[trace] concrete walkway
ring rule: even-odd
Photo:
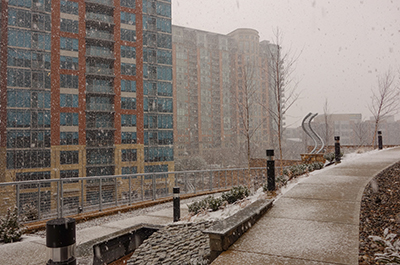
[[[323,264],[358,264],[359,242],[359,221],[360,205],[364,188],[376,174],[400,160],[400,148],[396,148],[368,153],[350,161],[345,161],[338,165],[332,166],[317,172],[309,177],[304,179],[276,201],[270,211],[265,214],[258,222],[225,252],[224,252],[211,264],[215,265],[248,264],[302,264],[306,265]]]

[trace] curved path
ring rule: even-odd
[[[270,211],[265,214],[258,222],[225,252],[224,252],[211,264],[215,265],[230,264],[300,264],[304,265],[329,264],[358,264],[359,242],[359,216],[361,199],[365,187],[375,175],[400,160],[400,148],[381,150],[363,154],[356,158],[319,171],[304,179],[276,201]]]

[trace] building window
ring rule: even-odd
[[[32,47],[33,49],[42,50],[51,50],[51,35],[46,33],[41,33],[33,32],[32,35]]]
[[[158,144],[163,145],[168,145],[173,144],[173,131],[158,131]]]
[[[130,13],[126,12],[121,12],[121,23],[132,25],[135,25],[136,23],[136,18],[135,14]],[[122,6],[122,2],[121,0],[121,4]]]
[[[135,76],[136,74],[136,66],[135,64],[121,63],[121,74],[126,75],[130,75]]]
[[[147,145],[154,145],[158,144],[158,138],[157,131],[148,131],[144,132],[144,144]]]
[[[72,178],[78,178],[79,176],[79,170],[61,170],[60,173],[60,177],[61,179]],[[78,180],[75,180],[71,181],[66,182],[68,183],[76,183],[80,181]],[[65,202],[64,203],[65,205]]]
[[[60,113],[60,125],[63,126],[78,126],[78,113]]]
[[[60,65],[61,69],[67,69],[74,70],[78,70],[78,57],[72,57],[64,56],[60,56]]]
[[[7,134],[7,148],[37,148],[50,147],[50,131],[34,131],[32,132],[28,130],[20,130],[16,131],[8,131]]]
[[[33,168],[43,168],[51,166],[50,154],[50,150],[19,150],[15,151],[7,151],[7,169]]]
[[[160,96],[171,96],[172,98],[172,83],[164,82],[158,82],[157,85],[157,94]]]
[[[51,67],[51,57],[50,53],[32,52],[32,63],[31,67],[34,69],[50,69]]]
[[[19,181],[30,181],[37,180],[50,179],[50,172],[48,171],[44,171],[46,172],[37,172],[17,173],[16,176],[16,180]],[[24,184],[20,186],[23,189],[33,188],[37,188],[37,184]],[[44,187],[50,187],[50,183],[48,181],[47,183],[43,183],[39,186]]]
[[[157,54],[155,49],[143,48],[143,61],[145,62],[152,63],[156,63],[157,56],[155,55]]]
[[[7,127],[14,128],[19,128],[30,127],[31,119],[31,112],[27,110],[8,110],[7,113]]]
[[[122,149],[121,152],[121,158],[122,162],[130,162],[137,161],[137,150],[135,149]]]
[[[31,127],[34,128],[46,128],[50,127],[50,111],[32,111],[31,123]]]
[[[171,115],[158,115],[158,128],[161,129],[172,129],[173,127],[173,116]]]
[[[157,62],[160,64],[165,64],[172,65],[172,53],[171,51],[161,50],[157,50]]]
[[[63,88],[73,88],[78,89],[78,76],[76,75],[71,75],[61,74],[60,77],[60,87]]]
[[[157,18],[157,30],[162,32],[171,33],[171,19],[169,19]]]
[[[17,9],[10,8],[8,12],[9,12],[8,17],[8,24],[12,26],[27,28],[31,28],[32,19],[32,15],[30,11]]]
[[[7,106],[11,107],[28,108],[31,106],[31,92],[28,90],[12,89],[8,89],[7,92]]]
[[[158,98],[158,112],[162,112],[171,113],[173,112],[173,99],[171,98]]]
[[[172,49],[172,37],[171,35],[163,34],[157,34],[157,47],[161,48]]]
[[[121,126],[126,127],[135,127],[136,125],[136,115],[122,114],[121,117]]]
[[[77,2],[67,1],[61,0],[60,3],[60,10],[61,12],[76,15],[78,15],[78,4]]]
[[[60,38],[60,48],[61,50],[74,51],[78,51],[79,49],[79,43],[78,39],[73,38],[61,37]]]
[[[8,45],[11,46],[27,48],[31,48],[31,42],[32,34],[30,31],[14,29],[10,28],[9,30],[8,28]]]
[[[30,68],[31,66],[31,52],[29,51],[24,50],[16,49],[9,48],[8,51],[7,65],[9,66],[22,67]]]
[[[95,149],[93,150],[87,150],[87,162],[89,165],[100,164],[104,165],[105,164],[113,164],[114,162],[114,153],[113,149]]]
[[[78,132],[60,132],[60,145],[78,145],[79,141],[79,137]]]
[[[144,128],[149,129],[156,129],[157,127],[157,115],[152,115],[144,114]]]
[[[133,42],[137,41],[136,40],[136,32],[135,30],[123,29],[122,27],[121,32],[121,40]]]
[[[77,108],[78,106],[78,95],[76,94],[60,94],[60,107],[70,107]]]
[[[122,172],[120,172],[124,175],[131,174],[136,174],[137,172],[137,167],[135,166],[131,167],[123,167],[121,168]]]
[[[154,82],[144,81],[144,85],[143,90],[144,95],[154,96],[156,95],[157,87],[157,83]]]
[[[122,132],[121,137],[122,135],[122,144],[136,144],[137,142],[137,136],[136,132]]]
[[[172,81],[172,67],[161,66],[157,66],[157,79],[162,80]]]
[[[121,0],[120,3],[120,5],[126,7],[130,8],[135,9],[136,0]]]
[[[156,11],[158,15],[166,17],[171,18],[171,4],[168,4],[160,2],[156,2]]]
[[[122,44],[121,49],[121,57],[124,58],[131,58],[136,59],[136,49],[135,47],[127,46],[123,46]]]
[[[11,68],[7,69],[7,86],[14,87],[31,87],[31,70],[30,70]]]
[[[31,95],[31,107],[34,108],[50,108],[51,106],[50,96],[50,92],[48,91],[33,91]]]
[[[33,0],[32,3],[32,8],[35,10],[50,12],[51,12],[51,0]],[[23,1],[26,2],[31,2],[29,1]],[[14,0],[11,1],[17,1],[15,0]],[[22,2],[20,1],[19,1],[17,0],[19,2]]]
[[[35,71],[33,72],[32,73],[32,88],[42,89],[45,88],[51,88],[51,85],[50,72],[39,71]]]
[[[169,161],[173,161],[173,148],[171,147],[146,147],[145,146],[144,151],[145,162],[152,162]]]
[[[50,15],[46,14],[33,14],[32,17],[32,29],[36,30],[40,30],[43,31],[43,30],[47,31],[51,31],[51,20]]]
[[[121,100],[121,107],[122,109],[126,109],[135,110],[136,108],[136,98],[134,98],[122,97]]]
[[[30,8],[32,7],[32,5],[31,1],[23,1],[13,0],[9,0],[8,3],[8,5],[13,6],[21,7]]]
[[[66,32],[74,33],[78,33],[78,21],[74,20],[67,19],[63,18],[61,18],[60,23],[60,30]]]
[[[124,92],[136,92],[136,81],[126,80],[121,80],[121,91]]]
[[[79,164],[79,151],[60,151],[60,164]]]

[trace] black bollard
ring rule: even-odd
[[[275,162],[273,156],[274,158],[274,150],[272,149],[266,151],[267,159],[267,185],[268,191],[275,191],[276,187],[275,186]]]
[[[382,133],[381,131],[378,131],[378,146],[379,150],[382,150],[383,148]]]
[[[179,192],[180,194],[180,188],[178,187],[174,187],[173,190],[173,221],[175,222],[179,221],[180,217],[180,197]]]
[[[334,137],[335,141],[335,164],[341,163],[340,158],[340,137],[338,136],[336,136]]]
[[[48,249],[49,259],[46,264],[49,265],[76,265],[75,251],[76,235],[75,223],[75,219],[71,218],[59,218],[51,220],[46,223],[46,245]]]

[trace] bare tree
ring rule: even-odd
[[[358,147],[360,147],[366,144],[367,138],[367,125],[366,123],[362,121],[357,121],[359,122],[355,122],[352,126],[353,131]]]
[[[248,163],[248,167],[250,171],[250,163],[252,151],[251,148],[251,143],[252,139],[257,131],[262,125],[262,121],[255,118],[256,109],[259,105],[259,88],[256,81],[257,75],[255,66],[254,62],[239,60],[243,63],[239,65],[238,70],[241,77],[238,81],[238,89],[236,97],[237,104],[238,108],[239,122],[239,132],[244,136],[247,150],[246,151]]]
[[[282,150],[282,142],[284,127],[284,119],[285,115],[290,108],[297,100],[300,94],[296,92],[298,83],[293,76],[295,70],[295,66],[300,54],[292,54],[290,50],[286,51],[283,51],[281,46],[282,42],[282,34],[278,28],[274,33],[274,40],[272,44],[270,44],[269,61],[269,70],[270,100],[268,110],[274,124],[276,136],[278,140],[279,158],[281,165],[283,161]],[[283,173],[283,169],[281,166],[281,174]]]
[[[373,139],[371,145],[375,147],[376,136],[379,127],[379,123],[389,115],[394,115],[397,111],[399,106],[400,92],[398,85],[395,84],[395,77],[391,70],[389,70],[382,75],[383,76],[378,77],[378,85],[376,90],[372,90],[371,104],[368,107],[374,118],[374,130]]]

